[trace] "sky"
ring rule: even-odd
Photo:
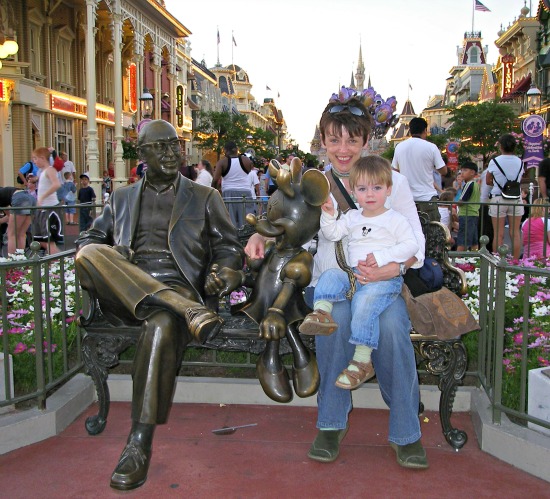
[[[257,102],[262,103],[264,98],[273,98],[285,119],[289,136],[297,142],[301,150],[308,152],[319,118],[331,95],[343,85],[348,86],[357,68],[359,49],[361,43],[367,83],[369,76],[373,87],[385,99],[394,95],[397,100],[397,112],[400,113],[406,100],[410,99],[417,115],[425,108],[430,97],[443,94],[450,69],[458,63],[457,46],[461,47],[465,31],[481,31],[484,46],[488,46],[487,63],[497,63],[498,51],[494,43],[501,26],[509,27],[519,15],[525,0],[481,0],[490,12],[473,11],[473,0],[255,0],[205,0],[199,3],[186,0],[165,0],[166,9],[191,31],[191,56],[211,69],[218,60],[223,67],[234,63],[246,71],[253,86],[251,92]],[[533,8],[530,15],[536,16],[538,0],[526,0],[527,7]],[[220,35],[220,45],[217,44],[217,29]]]

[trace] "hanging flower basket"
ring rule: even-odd
[[[128,139],[122,139],[123,152],[122,159],[134,160],[138,159],[137,147],[137,143],[135,139],[126,138]]]

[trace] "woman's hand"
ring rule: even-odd
[[[370,282],[377,282],[383,280],[388,280],[399,275],[399,264],[395,262],[389,263],[379,268],[372,254],[369,254],[366,260],[359,261],[357,267],[358,271],[355,275],[359,282],[363,284]],[[371,257],[375,264],[369,263],[369,257]]]

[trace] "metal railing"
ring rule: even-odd
[[[550,283],[550,269],[508,264],[506,257],[507,247],[501,248],[499,257],[494,255],[483,246],[489,241],[484,236],[479,254],[480,281],[479,286],[479,321],[481,328],[478,339],[478,378],[491,402],[494,423],[501,424],[502,413],[507,414],[514,422],[525,425],[529,422],[550,429],[550,423],[528,414],[528,374],[534,363],[533,355],[530,351],[536,341],[540,345],[546,343],[547,347],[542,349],[546,356],[546,361],[550,360],[550,336],[543,331],[540,335],[537,331],[542,324],[547,332],[548,321],[534,315],[533,297],[537,291],[536,287],[540,283]],[[520,282],[520,290],[512,289],[517,287],[516,282]]]
[[[493,249],[492,242],[501,240],[511,252],[516,229],[519,238],[520,252],[522,256],[550,257],[550,242],[547,230],[540,234],[536,228],[528,222],[522,227],[524,223],[535,210],[541,213],[540,217],[545,227],[549,226],[550,216],[550,204],[523,203],[524,214],[519,227],[515,227],[508,216],[501,216],[507,208],[515,204],[511,204],[490,202],[486,203],[473,203],[457,201],[437,201],[438,208],[449,210],[451,217],[449,227],[453,240],[453,249],[457,247],[458,227],[458,216],[461,208],[479,205],[479,211],[477,227],[478,242],[482,235],[489,237],[488,250],[496,254],[497,247]],[[469,226],[465,224],[464,231],[464,237],[468,242],[470,233]],[[478,249],[471,250],[467,245],[463,252],[474,254]],[[495,214],[493,219],[489,214],[489,208],[493,208]],[[503,223],[495,224],[494,218],[501,218]],[[535,239],[539,244],[535,245]]]
[[[74,273],[74,249],[49,256],[39,257],[39,243],[32,242],[27,259],[24,255],[0,263],[1,322],[0,351],[3,355],[3,366],[0,372],[0,407],[11,406],[18,403],[35,400],[39,408],[45,408],[45,402],[49,393],[69,379],[82,368],[80,332],[74,320],[81,310],[81,298],[80,287]]]

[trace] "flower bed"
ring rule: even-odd
[[[528,322],[528,329],[526,347],[526,360],[527,370],[550,366],[550,283],[547,278],[531,275],[530,278],[529,317],[523,317],[523,305],[526,289],[524,285],[529,268],[547,269],[550,262],[531,258],[512,263],[526,268],[526,274],[508,272],[506,281],[505,333],[503,359],[503,405],[517,409],[520,403],[521,373],[521,365],[523,357],[523,339],[524,320]],[[479,320],[479,294],[480,278],[479,259],[471,259],[458,258],[455,265],[465,271],[468,287],[468,294],[463,299],[474,316]],[[468,358],[477,359],[478,333],[471,333],[463,338],[468,352]]]
[[[40,289],[34,285],[32,264],[25,265],[26,258],[20,254],[7,259],[1,258],[0,263],[20,259],[22,266],[7,270],[0,285],[5,286],[7,301],[7,309],[2,311],[3,320],[0,325],[0,337],[7,333],[8,352],[13,356],[13,375],[16,396],[37,390],[37,347],[44,353],[44,373],[46,377],[46,383],[50,383],[68,370],[78,356],[75,339],[79,331],[75,322],[75,288],[74,258],[66,258],[63,276],[59,260],[41,264],[41,280]],[[34,299],[38,291],[42,310],[42,335],[35,327],[36,318]],[[4,351],[4,337],[0,342],[0,351]]]

